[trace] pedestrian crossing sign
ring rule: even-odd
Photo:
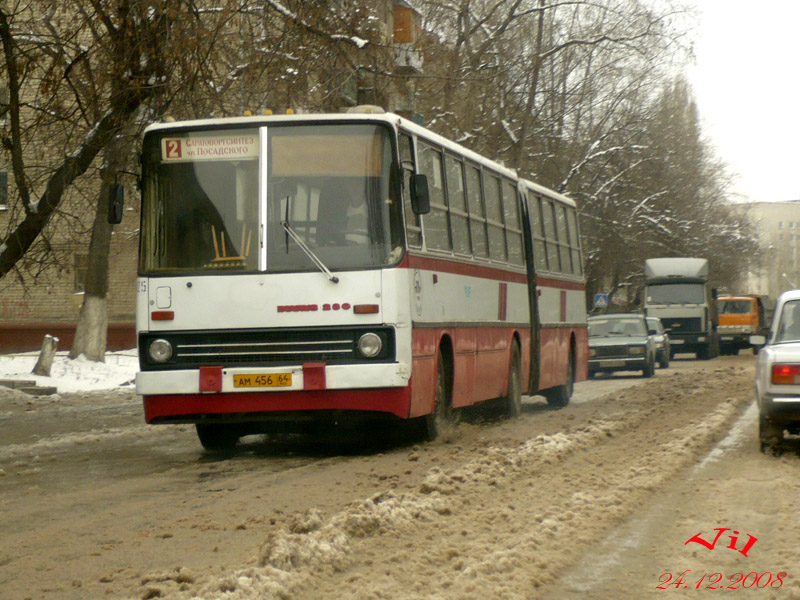
[[[594,295],[594,308],[608,308],[608,294],[603,294],[599,293]]]

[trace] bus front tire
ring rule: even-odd
[[[436,376],[435,404],[432,412],[419,418],[419,432],[424,440],[432,441],[439,437],[445,429],[453,425],[454,417],[450,401],[450,395],[451,383],[444,353],[440,351],[439,355]]]
[[[197,423],[196,429],[199,440],[204,449],[216,452],[231,451],[237,444],[240,436],[233,426],[218,424],[203,424]]]

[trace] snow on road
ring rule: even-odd
[[[800,598],[800,560],[791,526],[800,507],[800,461],[793,452],[779,458],[760,455],[755,440],[752,404],[753,357],[744,355],[700,363],[681,361],[650,380],[617,376],[578,384],[575,404],[553,411],[538,399],[527,399],[521,419],[489,423],[469,419],[435,443],[366,445],[358,452],[328,442],[263,439],[246,440],[236,455],[218,458],[203,452],[188,427],[143,427],[134,395],[124,387],[107,392],[65,393],[55,400],[24,401],[16,392],[0,393],[0,432],[12,421],[40,433],[19,436],[13,445],[0,444],[0,464],[7,464],[0,501],[0,588],[9,599],[164,598],[175,600],[349,598],[356,600],[401,599],[632,599],[703,594],[692,585],[705,572],[722,571],[726,578],[745,569],[785,574],[779,588],[728,591],[742,598]],[[692,536],[724,526],[760,538],[748,557],[720,548],[713,552],[683,544]],[[690,590],[655,590],[663,572],[688,570],[694,576]]]

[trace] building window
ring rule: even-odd
[[[85,291],[85,287],[88,269],[88,254],[74,254],[74,294],[83,294]]]
[[[778,228],[781,229],[782,229],[783,225],[783,223],[784,222],[780,221],[778,223]]]

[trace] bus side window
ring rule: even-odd
[[[494,175],[486,175],[484,178],[484,193],[486,204],[490,256],[493,260],[505,262],[507,259],[507,252],[506,248],[502,209],[500,202],[500,179]]]
[[[519,200],[516,188],[513,183],[507,180],[503,180],[502,188],[503,190],[503,209],[505,220],[509,263],[516,265],[523,265],[523,250],[522,233],[520,225],[519,204]]]
[[[469,233],[469,227],[464,184],[464,169],[461,161],[450,155],[445,155],[445,163],[446,183],[452,235],[453,249],[458,254],[471,255],[471,247]]]
[[[535,267],[537,271],[548,271],[545,241],[542,219],[541,197],[537,196],[529,195],[529,217],[531,221],[531,229],[533,241],[533,248]]]
[[[430,200],[430,212],[423,217],[424,240],[428,249],[440,250],[451,251],[451,243],[447,207],[445,203],[444,184],[444,177],[442,165],[442,155],[440,151],[420,142],[419,148],[420,154],[419,173],[427,175]]]
[[[557,230],[558,238],[558,245],[560,261],[562,268],[562,272],[570,274],[574,272],[571,261],[570,247],[570,242],[567,229],[566,206],[559,204],[555,204]]]
[[[559,272],[562,270],[559,260],[556,233],[554,219],[554,211],[553,202],[546,199],[542,199],[542,219],[544,227],[548,265],[551,272]]]
[[[402,189],[404,210],[406,225],[406,234],[409,247],[416,248],[421,248],[422,240],[420,222],[420,216],[414,213],[411,204],[411,177],[414,172],[414,157],[411,136],[404,134],[400,134],[399,139],[399,147],[403,181]]]
[[[480,170],[473,166],[467,166],[467,192],[469,211],[470,228],[473,252],[476,257],[488,258],[489,254],[483,198],[482,192]]]
[[[576,210],[570,206],[567,210],[567,221],[570,234],[570,250],[572,257],[573,274],[580,276],[583,270],[582,266],[580,237],[578,231]]]

